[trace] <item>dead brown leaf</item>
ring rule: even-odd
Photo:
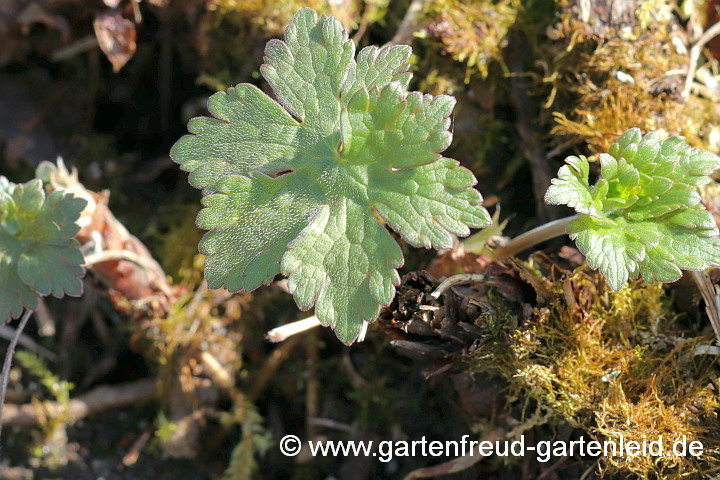
[[[99,46],[112,64],[114,72],[119,72],[122,68],[133,56],[136,50],[136,30],[133,22],[122,17],[121,13],[117,10],[109,10],[96,17],[93,23],[95,32]]]

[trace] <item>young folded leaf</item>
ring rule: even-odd
[[[355,46],[338,20],[301,8],[285,31],[285,41],[272,40],[267,44],[262,74],[273,89],[279,104],[252,85],[244,84],[209,97],[208,109],[215,118],[200,117],[189,121],[189,132],[172,147],[171,156],[189,175],[190,183],[203,191],[203,210],[198,214],[197,225],[207,231],[198,248],[207,256],[205,274],[209,287],[248,291],[271,282],[279,272],[289,276],[289,287],[300,309],[315,307],[316,316],[325,325],[333,326],[339,339],[350,344],[362,330],[364,322],[374,321],[381,307],[391,302],[400,279],[396,270],[405,263],[401,249],[381,223],[381,218],[413,246],[451,248],[453,234],[462,236],[491,223],[471,172],[439,154],[451,144],[450,115],[455,103],[453,97],[424,95],[408,91],[410,46],[366,47],[355,57]]]
[[[51,294],[57,297],[65,295],[78,296],[82,294],[83,257],[74,238],[80,228],[76,223],[87,201],[59,192],[55,192],[46,197],[41,180],[36,179],[24,184],[14,185],[0,175],[0,324],[21,316],[23,309],[36,309],[37,297]]]
[[[619,290],[631,279],[640,276],[647,282],[657,281],[670,282],[678,280],[682,275],[681,270],[700,270],[720,265],[720,240],[717,226],[712,216],[703,206],[696,188],[711,181],[709,175],[720,166],[720,158],[710,153],[688,146],[680,136],[663,140],[656,131],[642,136],[640,129],[634,128],[624,133],[606,154],[599,155],[601,175],[593,187],[589,186],[589,164],[585,157],[570,156],[546,192],[545,201],[550,204],[565,204],[575,209],[579,216],[568,225],[567,232],[587,259],[589,266],[602,272],[613,290]]]

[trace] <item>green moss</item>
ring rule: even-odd
[[[320,14],[332,15],[339,19],[346,27],[352,29],[357,28],[357,21],[362,2],[352,1],[346,5],[324,0],[293,0],[280,2],[272,0],[209,0],[208,5],[208,10],[217,12],[220,16],[235,16],[249,19],[253,24],[257,25],[270,36],[280,35],[291,20],[296,11],[302,7],[310,7]]]
[[[195,226],[195,219],[199,210],[198,204],[182,204],[161,207],[157,215],[157,220],[149,225],[145,234],[153,239],[154,253],[164,270],[173,280],[177,280],[181,277],[187,277],[194,267],[197,250],[197,245],[202,236],[202,231]]]
[[[30,449],[33,459],[31,463],[36,467],[41,466],[52,469],[62,467],[68,463],[68,441],[66,428],[70,420],[69,410],[70,402],[70,391],[75,387],[72,383],[62,380],[51,371],[44,360],[35,354],[28,351],[18,351],[15,357],[17,364],[30,373],[52,396],[58,408],[49,408],[50,404],[33,398],[33,404],[39,413],[38,429],[33,432],[34,439]]]
[[[524,3],[518,0],[432,0],[425,3],[424,15],[428,23],[426,40],[439,50],[465,65],[464,80],[467,84],[475,71],[485,79],[488,75],[489,64],[494,61],[502,63],[502,51],[507,45],[507,34],[516,21]]]
[[[712,102],[702,97],[692,96],[687,104],[680,101],[679,96],[683,85],[682,77],[674,74],[668,76],[665,72],[681,72],[686,68],[687,56],[678,53],[664,31],[654,31],[637,40],[612,39],[588,53],[578,53],[579,57],[569,60],[577,74],[578,83],[564,86],[577,97],[571,110],[554,111],[556,124],[551,133],[555,135],[568,136],[576,142],[586,142],[592,152],[605,151],[625,129],[635,126],[647,131],[663,129],[670,134],[684,135],[693,146],[710,147],[709,137],[716,119],[712,111]]]
[[[474,370],[499,374],[510,382],[514,398],[531,398],[537,402],[537,408],[547,416],[546,421],[562,420],[585,430],[595,439],[629,440],[657,439],[662,433],[665,452],[671,452],[673,442],[685,435],[689,441],[702,441],[705,453],[699,458],[669,455],[661,458],[631,457],[602,459],[600,469],[613,473],[633,473],[643,478],[677,479],[712,472],[720,466],[720,440],[712,434],[719,426],[720,400],[712,384],[714,362],[694,357],[695,346],[708,342],[703,337],[683,338],[655,333],[670,331],[676,315],[662,285],[635,283],[618,292],[609,291],[598,275],[580,267],[564,280],[554,283],[546,281],[555,295],[548,306],[535,310],[533,321],[521,329],[508,328],[495,332],[493,341],[483,343],[469,354],[468,359]]]
[[[234,402],[231,412],[223,415],[221,419],[222,423],[229,426],[236,425],[241,428],[241,439],[232,451],[229,464],[220,480],[244,480],[252,478],[253,473],[257,470],[257,457],[263,455],[272,446],[272,438],[269,432],[264,428],[263,419],[253,404],[242,395],[238,395]]]
[[[639,4],[635,14],[638,24],[639,30],[646,30],[659,23],[662,24],[667,24],[672,18],[672,11],[673,7],[669,0],[646,0]]]
[[[384,24],[389,7],[389,0],[353,0],[342,2],[329,2],[325,0],[295,0],[287,1],[259,0],[209,0],[205,15],[201,18],[198,46],[201,51],[200,73],[196,82],[218,92],[241,82],[260,80],[258,69],[262,61],[262,54],[265,43],[269,38],[281,36],[297,10],[302,7],[310,7],[320,14],[332,15],[340,20],[348,31],[362,30],[361,34],[367,31],[373,24]]]
[[[692,145],[718,152],[716,137],[720,120],[714,110],[712,100],[694,90],[688,101],[684,103],[680,96],[684,86],[684,74],[687,70],[688,54],[677,31],[677,20],[672,13],[679,6],[672,0],[647,0],[640,3],[629,23],[605,24],[591,12],[587,23],[583,22],[572,2],[558,0],[556,17],[539,40],[534,43],[537,69],[531,73],[535,81],[534,93],[545,97],[544,107],[551,113],[546,124],[551,131],[553,146],[561,150],[573,145],[587,145],[591,153],[605,151],[615,138],[630,127],[638,127],[646,131],[663,129],[670,135],[683,135]]]

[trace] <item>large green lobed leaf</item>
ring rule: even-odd
[[[591,268],[601,270],[612,289],[619,290],[631,279],[640,276],[647,282],[657,281],[672,282],[683,276],[681,270],[702,270],[712,266],[720,266],[720,240],[717,226],[712,216],[703,206],[696,188],[711,181],[709,175],[720,166],[720,158],[707,152],[688,146],[680,136],[663,140],[658,133],[641,134],[640,129],[632,128],[622,135],[606,154],[600,154],[601,174],[594,186],[589,186],[589,164],[585,157],[570,156],[545,194],[545,201],[550,204],[565,204],[575,209],[580,216],[569,224],[567,231],[585,256]]]
[[[247,83],[209,97],[208,108],[214,118],[202,117],[189,121],[189,133],[172,146],[171,157],[190,173],[189,182],[203,191],[203,209],[196,220],[199,227],[208,230],[198,248],[207,256],[205,274],[209,287],[248,291],[271,282],[279,272],[289,277],[289,286],[301,310],[316,306],[316,316],[325,325],[332,326],[342,342],[350,343],[394,296],[399,277],[396,270],[405,262],[399,246],[382,224],[383,220],[412,245],[430,248],[452,248],[453,235],[468,235],[470,229],[490,225],[490,218],[474,185],[476,181],[471,172],[439,154],[451,144],[450,121],[454,98],[408,92],[410,46],[366,47],[355,58],[355,46],[340,23],[332,17],[319,17],[309,8],[299,10],[286,30],[284,41],[272,40],[267,44],[262,74],[272,88],[279,103]]]
[[[66,295],[77,296],[82,295],[83,257],[74,238],[79,230],[76,222],[87,201],[59,192],[55,192],[46,197],[41,180],[36,179],[24,184],[15,185],[0,176],[0,324],[19,317],[24,309],[34,309],[37,305],[37,297],[51,294],[57,298]]]

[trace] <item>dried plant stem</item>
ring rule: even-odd
[[[682,94],[682,98],[686,101],[689,97],[690,93],[697,68],[697,63],[703,48],[709,41],[720,33],[720,21],[708,29],[703,34],[693,46],[690,52],[690,60],[684,88]]]
[[[435,478],[455,473],[463,472],[487,457],[470,445],[470,450],[467,455],[458,457],[444,463],[428,467],[420,468],[412,471],[405,476],[402,480],[414,480],[424,478]],[[487,441],[492,443],[501,441],[506,437],[506,432],[500,428],[496,428],[485,435],[478,444]]]
[[[565,234],[567,225],[573,220],[577,218],[577,214],[546,223],[520,235],[512,239],[509,244],[494,251],[494,257],[499,258],[513,256],[526,249],[543,242]]]
[[[317,317],[314,315],[305,319],[289,323],[273,329],[267,332],[266,337],[271,343],[279,343],[284,341],[288,338],[297,334],[302,333],[316,327],[320,326],[321,324]]]
[[[208,351],[200,353],[200,358],[201,362],[208,372],[213,381],[222,388],[228,390],[232,390],[234,386],[234,378],[212,354]]]
[[[160,393],[160,385],[156,379],[150,378],[146,378],[117,385],[104,385],[97,387],[78,397],[70,400],[69,405],[63,405],[56,402],[37,402],[21,405],[7,405],[7,414],[1,424],[23,427],[37,425],[43,418],[51,417],[62,412],[67,412],[70,423],[96,413],[126,406],[135,405],[153,400]]]
[[[58,355],[52,351],[40,345],[27,335],[22,334],[19,339],[18,344],[35,353],[47,359],[52,362],[56,362],[58,359]],[[14,329],[7,325],[0,325],[0,338],[11,341],[16,333]]]
[[[106,250],[98,253],[89,254],[85,256],[85,261],[84,265],[87,267],[91,267],[96,264],[112,261],[125,260],[136,264],[148,270],[154,270],[157,266],[155,260],[150,260],[129,250]]]
[[[431,296],[435,298],[439,298],[443,293],[454,285],[470,283],[479,282],[485,279],[485,275],[481,274],[459,274],[448,278],[444,281],[432,292]]]
[[[410,5],[399,27],[391,41],[392,44],[411,44],[413,38],[414,32],[417,28],[416,19],[417,15],[424,9],[425,0],[413,0]]]
[[[0,388],[0,436],[2,431],[2,415],[5,403],[5,399],[9,377],[12,360],[16,346],[25,327],[32,313],[32,310],[26,310],[8,347],[3,365],[2,380],[2,384]]]
[[[322,325],[317,317],[314,314],[313,316],[297,321],[289,323],[273,329],[266,333],[266,339],[273,343],[280,343],[295,335],[302,333]],[[364,341],[369,326],[369,322],[365,321],[356,340],[358,342]]]
[[[706,312],[709,318],[715,334],[720,343],[720,291],[717,291],[713,284],[707,271],[690,271],[691,276],[698,288],[706,304]]]
[[[289,340],[275,348],[256,375],[254,380],[248,391],[247,396],[253,402],[258,399],[269,383],[274,374],[287,359],[303,337],[294,335]]]
[[[106,262],[123,260],[131,262],[150,272],[160,272],[164,278],[163,269],[155,259],[146,257],[129,250],[105,250],[97,253],[90,254],[85,256],[85,261],[84,266],[90,268],[94,265]],[[155,286],[167,296],[170,297],[172,293],[168,286],[160,282],[155,282]]]
[[[85,52],[98,47],[97,39],[95,35],[88,35],[76,41],[55,50],[50,55],[50,60],[53,62],[65,61]]]

